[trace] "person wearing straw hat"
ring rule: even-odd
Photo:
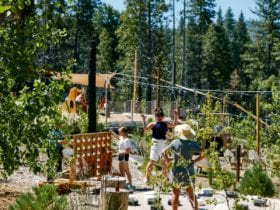
[[[162,157],[168,162],[173,161],[171,172],[171,180],[173,185],[172,198],[172,209],[177,210],[178,208],[179,202],[180,188],[184,188],[186,190],[187,196],[194,210],[198,210],[198,206],[194,191],[194,180],[195,182],[194,175],[195,175],[194,168],[194,163],[199,161],[204,158],[201,147],[197,142],[193,140],[195,136],[195,131],[187,124],[183,124],[181,125],[177,125],[174,129],[175,133],[178,138],[170,143],[162,152]],[[196,153],[199,156],[193,159],[193,157]]]

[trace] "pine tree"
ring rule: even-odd
[[[99,34],[97,34],[94,28],[94,26],[93,19],[96,8],[100,5],[100,1],[98,0],[76,0],[76,25],[74,53],[74,60],[75,58],[77,64],[74,69],[74,71],[83,72],[88,72],[89,65],[89,61],[90,47],[91,43],[94,39],[97,40]]]
[[[232,86],[232,88],[244,89],[248,89],[249,83],[249,78],[248,78],[246,73],[244,70],[244,64],[243,59],[240,58],[245,55],[245,52],[250,49],[249,48],[251,41],[248,33],[247,26],[246,22],[245,21],[243,13],[241,12],[235,26],[235,37],[236,35],[235,42],[236,46],[234,66],[235,70],[232,76],[232,81],[235,85]]]
[[[201,61],[200,54],[201,49],[200,48],[201,45],[200,40],[200,35],[196,32],[198,32],[198,25],[195,23],[193,18],[191,18],[188,23],[186,31],[186,49],[187,47],[186,60],[186,72],[185,77],[186,83],[188,87],[196,88],[200,86],[200,75],[198,71],[200,69],[200,65]]]
[[[251,45],[248,46],[248,50],[244,53],[243,58],[244,66],[247,78],[248,78],[248,86],[254,89],[258,89],[262,81],[268,79],[272,75],[278,76],[278,71],[279,65],[275,58],[273,54],[273,50],[276,42],[280,35],[280,27],[279,23],[280,17],[280,0],[256,0],[256,8],[254,12],[258,16],[258,20],[253,22],[255,27],[254,40]]]
[[[215,17],[215,0],[199,0],[201,1],[194,0],[190,0],[190,13],[194,16],[197,23],[199,27],[201,33],[206,32],[207,29],[209,25],[213,22],[213,18]]]
[[[188,43],[187,46],[191,49],[187,49],[188,57],[187,65],[188,73],[187,77],[189,77],[191,72],[195,73],[190,80],[194,81],[194,84],[189,84],[197,88],[202,88],[201,80],[204,80],[203,75],[205,75],[202,69],[202,44],[203,36],[207,30],[209,25],[213,22],[213,18],[215,17],[215,0],[203,0],[201,1],[191,0],[188,5],[189,11],[188,10],[189,18],[189,26],[192,28],[188,32],[192,32],[191,36],[187,42],[191,40],[196,42],[192,43]],[[198,46],[190,46],[194,44]],[[191,64],[191,66],[188,65]]]
[[[97,55],[97,70],[101,72],[105,72],[114,71],[117,69],[117,61],[119,57],[117,50],[118,40],[116,33],[117,30],[120,25],[120,16],[119,12],[113,9],[112,7],[105,4],[101,4],[97,9],[94,15],[94,28],[96,33],[99,34],[98,41],[99,43],[97,49],[98,50]]]
[[[228,67],[230,62],[229,44],[224,28],[213,24],[209,26],[209,27],[205,35],[203,40],[202,55],[202,64],[203,76],[202,85],[209,89],[225,89],[228,85],[230,73],[229,75],[230,71]]]
[[[134,57],[135,49],[138,49],[138,59],[139,75],[148,79],[139,81],[151,84],[153,83],[152,77],[156,67],[155,64],[160,60],[168,60],[158,57],[163,55],[159,52],[164,52],[167,45],[166,39],[163,36],[162,43],[157,35],[163,34],[164,22],[163,14],[167,11],[167,7],[164,1],[145,1],[127,0],[126,3],[127,7],[121,16],[121,23],[122,23],[117,32],[119,39],[119,43],[118,48],[121,55],[121,58],[118,63],[119,68],[123,70],[127,74],[133,75],[134,65]],[[151,100],[151,85],[142,86],[141,84],[138,88],[138,98],[140,101],[143,97],[144,87],[146,88],[146,100]],[[132,88],[132,82],[128,83],[127,81],[123,81],[118,84],[120,84],[125,92],[126,99],[131,99]],[[129,80],[131,80],[130,76]]]
[[[226,13],[225,12],[224,25],[225,31],[229,41],[229,46],[231,58],[228,68],[232,71],[234,71],[237,66],[236,65],[238,57],[238,49],[236,41],[236,37],[237,35],[235,29],[236,22],[234,18],[234,15],[231,8],[229,7]]]
[[[235,52],[237,53],[237,57],[235,61],[236,62],[235,64],[238,70],[239,68],[239,71],[242,67],[241,59],[240,56],[245,53],[246,47],[247,45],[250,40],[250,38],[248,32],[246,23],[244,17],[243,13],[241,12],[239,16],[238,20],[235,26],[236,42],[237,47],[235,48],[239,51]]]
[[[222,12],[222,10],[220,7],[217,13],[217,17],[216,24],[219,26],[223,26],[224,24],[224,20]]]
[[[97,70],[102,73],[111,72],[113,72],[113,68],[114,64],[112,52],[112,43],[113,41],[106,29],[103,29],[100,34],[99,37],[99,44],[97,48],[98,52],[97,57]]]
[[[278,0],[256,0],[257,7],[254,13],[259,17],[259,21],[254,22],[256,23],[257,30],[259,37],[257,35],[257,39],[262,40],[263,40],[266,50],[265,59],[264,57],[265,73],[269,75],[273,74],[277,75],[278,68],[275,64],[274,59],[275,59],[272,54],[273,48],[275,44],[276,39],[280,37],[280,1]]]
[[[231,43],[232,41],[233,43],[233,41],[235,37],[235,26],[236,22],[234,18],[234,15],[231,8],[229,7],[226,13],[225,12],[224,25],[225,29]]]

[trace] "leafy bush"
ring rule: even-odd
[[[242,179],[240,185],[240,191],[241,193],[246,195],[250,194],[255,195],[272,197],[275,193],[275,190],[272,181],[268,175],[263,171],[262,167],[258,164],[251,169],[246,171],[243,178]]]
[[[67,204],[67,200],[65,196],[60,196],[56,191],[56,187],[52,185],[46,185],[42,187],[33,187],[33,192],[35,193],[25,193],[20,196],[9,208],[9,210],[36,210],[40,209],[49,210],[62,210],[66,209]]]

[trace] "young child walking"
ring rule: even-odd
[[[133,189],[132,182],[132,177],[129,168],[129,162],[128,164],[129,158],[129,153],[130,153],[132,148],[131,143],[131,141],[128,136],[128,131],[125,127],[121,127],[118,131],[119,133],[118,140],[119,138],[118,147],[118,151],[116,154],[117,157],[118,155],[119,164],[119,168],[121,176],[125,177],[126,176],[128,180],[128,184],[127,186],[129,190],[132,189]]]

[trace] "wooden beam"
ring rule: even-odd
[[[256,150],[260,158],[260,106],[259,108],[260,101],[260,97],[258,93],[256,96]]]
[[[136,47],[135,52],[135,59],[134,64],[135,62],[134,67],[135,65],[134,72],[134,80],[133,95],[133,105],[132,110],[133,108],[132,112],[135,113],[136,111],[136,106],[137,92],[137,88],[138,72],[138,50]]]
[[[159,67],[157,70],[157,97],[156,106],[159,107],[160,107],[160,73],[161,69]]]

